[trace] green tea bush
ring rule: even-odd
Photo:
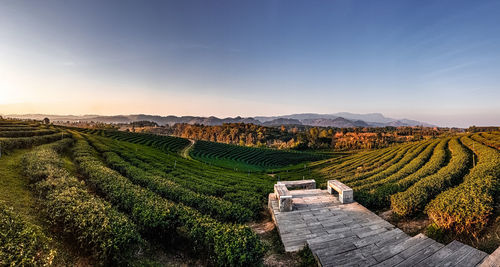
[[[492,213],[494,209],[494,196],[498,190],[498,180],[500,177],[500,153],[499,151],[479,143],[468,137],[463,137],[462,142],[475,152],[478,157],[478,161],[477,165],[473,167],[468,175],[464,178],[464,182],[458,186],[440,194],[427,205],[426,211],[430,218],[439,226],[446,229],[450,229],[457,233],[467,233],[476,235],[487,225],[489,217]],[[478,137],[475,134],[472,138]]]
[[[433,153],[434,149],[437,145],[439,141],[436,141],[426,147],[424,151],[416,152],[412,156],[415,156],[410,161],[402,164],[402,166],[398,166],[399,170],[391,175],[388,176],[382,179],[379,177],[371,181],[366,181],[361,185],[352,189],[357,190],[364,190],[368,189],[373,188],[380,185],[394,182],[415,172],[423,166],[429,159]]]
[[[432,156],[427,160],[427,151],[407,165],[399,172],[387,178],[387,180],[376,182],[370,190],[363,190],[356,193],[358,201],[370,207],[383,208],[390,206],[390,196],[398,192],[404,191],[410,186],[423,178],[436,172],[445,164],[447,156],[446,147],[449,141],[449,137],[440,141],[438,145],[432,151]],[[417,167],[425,162],[425,164],[420,168]]]
[[[55,143],[39,147],[26,155],[23,159],[24,172],[35,185],[36,191],[43,201],[41,202],[46,210],[51,223],[61,227],[67,234],[75,238],[80,246],[91,253],[98,262],[105,264],[112,264],[125,263],[139,248],[143,242],[134,225],[127,217],[114,209],[106,202],[88,192],[84,183],[73,177],[63,168],[61,160],[56,151],[61,151],[71,143],[72,139],[66,139]]]
[[[463,145],[455,138],[450,141],[449,146],[452,153],[452,157],[448,165],[442,168],[436,173],[422,179],[414,184],[404,192],[400,192],[391,196],[391,207],[394,212],[401,216],[408,216],[424,209],[426,204],[434,197],[441,192],[458,183],[467,171],[472,161],[471,155]]]
[[[104,136],[111,137],[118,140],[122,140],[137,143],[143,144],[154,147],[167,152],[177,152],[181,150],[190,144],[190,141],[187,139],[178,137],[170,136],[162,136],[153,134],[141,133],[131,133],[116,131],[102,131],[99,133]]]
[[[265,196],[272,191],[273,181],[266,175],[237,172],[230,170],[191,160],[185,159],[176,153],[162,151],[155,148],[93,135],[85,135],[85,138],[103,155],[107,152],[112,152],[116,154],[128,164],[138,168],[140,171],[149,176],[154,176],[159,182],[164,183],[160,180],[165,180],[173,182],[184,190],[189,190],[204,197],[204,195],[208,196],[212,196],[222,200],[231,202],[236,207],[244,207],[244,209],[252,212],[251,217],[255,217],[259,215],[264,206]],[[148,188],[161,195],[162,193],[148,186]],[[196,205],[197,200],[189,200],[189,203]],[[227,213],[234,213],[230,209]],[[132,182],[139,184],[137,180]],[[238,220],[244,220],[244,216]],[[227,217],[227,215],[217,218]]]
[[[219,198],[196,193],[162,177],[157,175],[152,175],[145,171],[130,164],[121,158],[118,154],[114,152],[105,144],[90,136],[86,136],[89,141],[103,156],[105,161],[109,166],[128,178],[135,183],[148,188],[166,198],[185,205],[192,207],[217,219],[224,221],[230,221],[242,223],[248,221],[252,218],[253,212],[250,210],[241,206]]]
[[[370,171],[365,171],[357,172],[350,176],[339,179],[344,183],[349,184],[353,183],[355,185],[361,181],[371,176],[376,175],[402,160],[407,153],[411,153],[414,149],[418,147],[416,144],[406,144],[389,153],[381,156],[380,161],[377,162],[378,167],[374,168],[370,168]]]
[[[51,134],[40,136],[27,137],[7,138],[0,138],[0,146],[2,151],[16,149],[24,148],[28,148],[39,145],[56,141],[61,139],[62,137],[60,133]]]
[[[40,228],[26,221],[20,217],[14,214],[12,210],[4,204],[0,202],[0,266],[50,266],[57,252],[49,247],[50,239],[45,236]]]
[[[150,191],[135,184],[115,171],[107,167],[97,157],[95,150],[84,139],[79,139],[74,148],[75,159],[88,181],[113,204],[122,210],[128,213],[147,235],[161,237],[167,239],[174,237],[176,232],[180,231],[197,247],[204,248],[213,258],[214,262],[221,266],[253,266],[261,263],[263,254],[263,246],[257,236],[246,226],[226,223],[222,223],[182,204],[177,204],[167,200]]]
[[[359,180],[354,181],[348,184],[354,189],[363,189],[369,187],[371,183],[373,183],[383,179],[397,172],[407,165],[408,163],[416,157],[426,148],[432,144],[425,142],[417,145],[405,154],[401,159],[401,160],[385,169],[380,171],[373,175]]]
[[[52,134],[59,132],[56,130],[38,129],[40,130],[25,131],[27,130],[21,131],[1,131],[0,129],[0,137],[7,137],[11,138],[20,137],[25,137],[40,136]]]
[[[213,196],[208,196],[196,193],[180,186],[174,182],[167,180],[159,176],[151,175],[144,171],[136,167],[129,164],[122,159],[114,152],[105,152],[103,155],[106,162],[111,167],[130,179],[135,183],[148,188],[166,198],[179,203],[192,207],[217,219],[224,221],[231,221],[241,223],[248,221],[252,218],[252,212],[248,209],[241,206]]]
[[[318,154],[294,151],[286,151],[273,149],[248,147],[235,145],[204,141],[197,141],[190,153],[190,156],[201,161],[208,163],[213,163],[225,167],[233,168],[235,163],[239,163],[240,168],[251,170],[260,170],[285,167],[286,166],[298,164],[307,161],[311,161],[320,160],[326,158],[322,155]]]

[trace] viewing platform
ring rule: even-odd
[[[402,231],[356,202],[342,204],[337,196],[331,194],[326,190],[314,189],[288,190],[292,198],[292,210],[280,212],[278,200],[273,192],[269,196],[269,208],[280,235],[285,251],[291,252],[300,250],[307,244],[320,265],[325,266],[499,266],[500,258],[500,250],[490,255],[455,240],[446,246],[422,234],[411,237]]]

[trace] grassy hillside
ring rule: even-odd
[[[268,170],[281,168],[301,163],[315,161],[328,158],[325,154],[296,151],[290,150],[281,150],[250,147],[220,143],[198,140],[188,152],[189,156],[204,163],[242,172],[260,172]],[[138,144],[149,146],[167,152],[181,152],[184,148],[188,148],[191,143],[188,139],[170,136],[162,136],[150,134],[121,132],[119,131],[94,130],[85,130],[86,133],[109,137],[113,139]]]
[[[161,261],[174,243],[182,244],[179,249],[201,260],[201,264],[239,266],[260,265],[267,248],[257,234],[246,225],[262,218],[268,195],[277,180],[315,179],[322,188],[328,179],[338,179],[354,189],[355,199],[370,208],[378,210],[390,209],[399,217],[410,221],[427,215],[432,221],[434,232],[460,239],[488,251],[500,245],[500,238],[495,234],[500,227],[498,188],[500,176],[500,133],[478,133],[447,136],[344,155],[340,157],[327,157],[321,154],[261,149],[198,141],[192,148],[189,140],[181,138],[109,131],[69,129],[24,122],[2,120],[0,124],[0,144],[2,151],[0,162],[1,207],[0,226],[2,233],[0,264],[41,265],[45,264],[72,265],[82,261],[87,264],[118,265],[169,264]],[[11,250],[19,246],[30,248],[25,251]],[[273,170],[273,177],[264,172]]]
[[[266,175],[251,175],[208,165],[181,157],[177,152],[184,147],[186,139],[115,133],[106,138],[101,131],[98,135],[56,129],[44,130],[45,126],[31,126],[1,121],[0,127],[13,134],[6,134],[0,138],[4,162],[0,171],[5,170],[2,180],[6,193],[1,196],[6,205],[1,208],[5,213],[0,226],[9,233],[8,240],[3,240],[0,262],[21,264],[31,262],[36,265],[44,264],[60,252],[66,250],[50,244],[51,236],[61,232],[76,245],[82,248],[76,258],[85,257],[97,264],[142,264],[155,258],[149,248],[160,246],[165,248],[176,242],[181,242],[187,251],[202,252],[199,256],[211,264],[239,266],[255,265],[262,261],[264,250],[262,243],[254,232],[243,224],[259,217],[264,207],[266,194],[272,190],[273,179]],[[21,235],[25,230],[40,236],[28,254],[8,250],[9,245],[19,246],[29,238]],[[37,212],[22,206],[20,203],[40,203],[43,212]],[[32,221],[46,221],[55,232],[33,225]],[[13,220],[20,221],[19,227],[14,228]],[[24,131],[11,131],[12,128],[24,128]],[[17,198],[7,192],[16,192]],[[14,253],[16,258],[7,256]]]

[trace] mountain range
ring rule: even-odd
[[[435,125],[414,120],[389,118],[379,113],[359,114],[340,112],[342,113],[328,114],[307,113],[278,116],[234,117],[220,118],[212,116],[208,117],[190,116],[165,116],[138,114],[132,115],[117,115],[113,116],[87,115],[78,116],[74,115],[54,115],[36,114],[14,115],[5,115],[5,117],[41,120],[46,117],[53,121],[59,121],[63,122],[90,121],[106,123],[128,123],[136,121],[153,121],[160,125],[172,125],[178,123],[198,124],[209,125],[220,125],[224,123],[250,123],[267,126],[294,125],[302,125],[326,127],[348,128],[353,127],[374,127],[397,126],[421,126],[434,127]]]

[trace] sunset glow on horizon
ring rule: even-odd
[[[0,9],[0,114],[98,114],[102,115],[135,114],[215,116],[222,117],[276,115],[311,112],[329,114],[339,112],[368,113],[382,113],[388,117],[413,119],[443,126],[500,125],[500,118],[500,35],[498,30],[500,6],[498,1],[428,1],[417,2],[385,1],[377,2],[333,1],[321,6],[307,1],[286,2],[282,1],[220,1],[216,2],[190,1],[152,1],[147,4],[134,1],[1,1]]]

